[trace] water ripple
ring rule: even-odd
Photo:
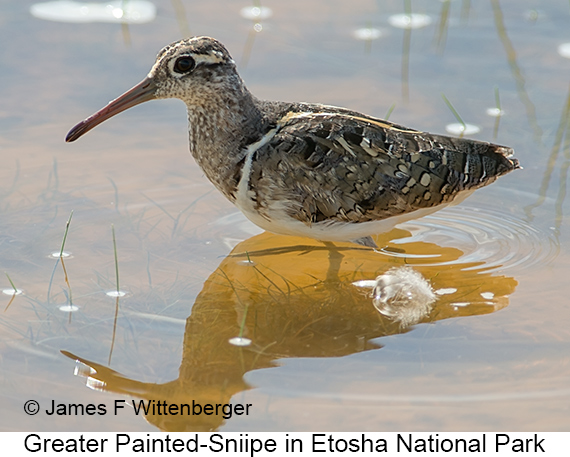
[[[488,209],[460,206],[448,208],[423,218],[405,223],[401,227],[411,232],[413,237],[394,241],[395,244],[405,244],[418,241],[436,243],[440,245],[460,248],[465,253],[459,259],[448,261],[426,260],[426,263],[450,264],[461,263],[479,263],[478,269],[482,263],[486,271],[501,270],[523,270],[539,265],[543,265],[555,258],[559,251],[559,244],[552,233],[548,233],[508,213]],[[414,254],[406,253],[406,258]]]

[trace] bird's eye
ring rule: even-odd
[[[195,60],[191,57],[187,56],[179,58],[178,58],[175,63],[173,69],[178,73],[187,73],[191,71],[195,68],[196,64]]]

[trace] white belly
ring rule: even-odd
[[[242,200],[237,206],[248,219],[256,225],[270,232],[283,235],[304,236],[323,241],[343,242],[354,241],[369,236],[387,232],[397,225],[406,221],[422,217],[441,209],[449,204],[429,208],[425,208],[381,220],[356,223],[335,221],[324,221],[308,225],[291,217],[282,210],[274,209],[267,212],[268,218],[261,216],[253,207],[251,200],[247,203]]]

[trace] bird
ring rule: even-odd
[[[351,242],[373,248],[378,247],[371,236],[386,232],[402,222],[424,216],[448,205],[459,203],[475,190],[520,167],[512,148],[476,140],[427,133],[344,108],[314,103],[258,100],[246,87],[229,52],[222,43],[212,37],[198,36],[174,42],[161,50],[148,74],[141,82],[71,129],[66,138],[67,143],[74,141],[105,120],[136,105],[154,99],[179,98],[186,104],[189,124],[189,148],[194,159],[214,186],[252,222],[264,230],[278,234],[309,237],[326,243]]]

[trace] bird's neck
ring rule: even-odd
[[[248,144],[257,140],[264,132],[265,121],[257,101],[246,88],[242,86],[238,93],[230,95],[226,94],[211,94],[207,104],[195,105],[187,103],[189,126],[189,140],[190,152],[209,180],[231,201],[235,201],[235,194],[241,175],[241,171]]]

